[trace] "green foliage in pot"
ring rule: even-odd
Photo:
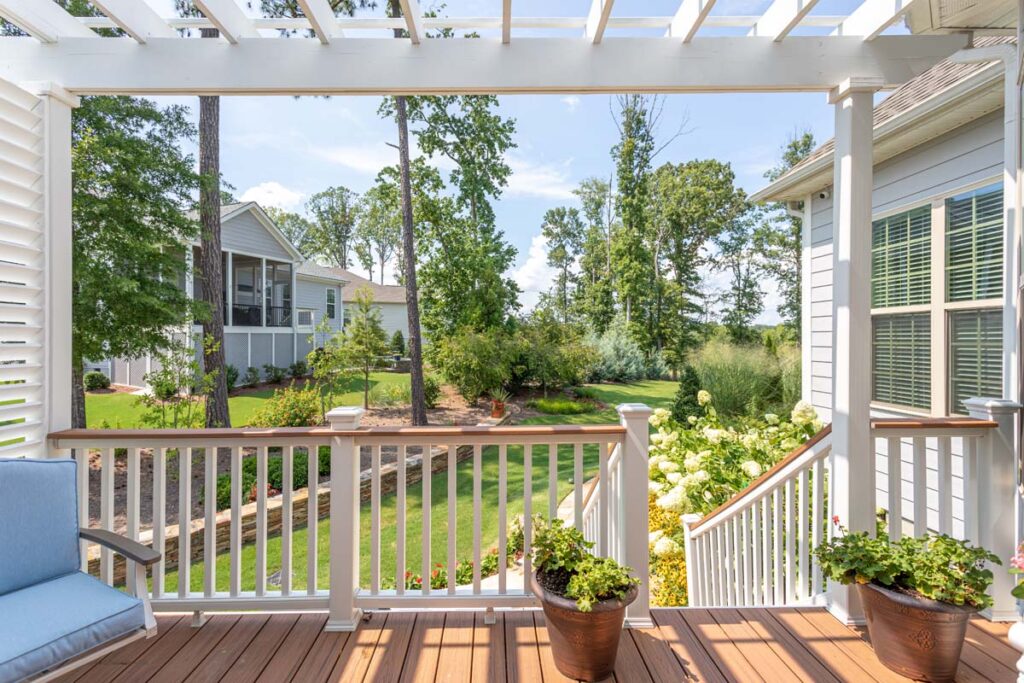
[[[1000,559],[991,552],[946,535],[930,534],[919,538],[905,537],[892,544],[887,537],[871,537],[865,532],[848,533],[836,524],[837,531],[833,538],[815,548],[814,554],[826,577],[842,584],[874,584],[890,589],[953,605],[974,607],[980,609],[991,606],[993,600],[986,592],[993,579],[993,572],[986,567],[986,563],[1001,564]]]
[[[582,612],[591,612],[595,603],[614,598],[622,600],[632,588],[639,584],[639,579],[630,576],[631,569],[621,565],[611,558],[596,557],[588,553],[594,544],[586,541],[582,533],[574,527],[566,527],[560,518],[549,522],[538,515],[534,519],[533,562],[537,572],[537,580],[545,589],[576,601],[577,608]]]

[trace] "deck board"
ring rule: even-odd
[[[568,680],[555,667],[546,623],[542,611],[497,611],[494,624],[486,624],[483,612],[370,612],[354,633],[326,633],[324,614],[277,614],[211,615],[202,627],[192,628],[190,616],[160,615],[157,637],[132,643],[61,678],[62,683],[97,681],[279,681],[367,683],[427,682],[431,683],[512,682],[561,683]],[[718,609],[654,609],[654,628],[625,631],[620,642],[615,681],[646,682],[822,681],[826,683],[871,681],[906,682],[878,662],[864,633],[842,625],[821,608],[722,608]],[[960,683],[1013,681],[1017,652],[1006,641],[1008,625],[972,620],[957,679]]]

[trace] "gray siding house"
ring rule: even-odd
[[[408,338],[408,321],[405,288],[401,286],[377,284],[350,271],[338,268],[329,268],[332,274],[346,281],[345,285],[342,291],[342,300],[347,312],[350,304],[354,301],[357,289],[368,288],[373,296],[374,305],[381,313],[381,321],[389,340],[395,331],[400,331],[407,342]]]

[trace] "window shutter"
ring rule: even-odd
[[[958,195],[946,200],[947,221],[946,294],[948,302],[976,300],[1001,297],[1002,293],[1003,249],[1003,208],[1002,187],[997,185]]]
[[[975,310],[950,312],[950,350],[949,355],[950,413],[967,413],[962,401],[972,397],[1002,397],[1002,313],[1001,309]]]
[[[873,347],[872,352],[872,399],[879,402],[928,410],[931,406],[930,314],[925,313],[874,316],[872,320]]]
[[[930,250],[931,210],[928,205],[899,214],[875,221],[872,226],[872,307],[877,308],[930,303]]]

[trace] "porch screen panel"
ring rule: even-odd
[[[930,334],[930,315],[925,313],[874,316],[872,323],[872,400],[888,404],[911,407],[926,410],[930,408],[931,401]]]
[[[1002,397],[1002,309],[983,309],[951,312],[949,322],[950,347],[949,351],[950,413],[967,414],[963,401],[972,397]]]
[[[931,210],[928,205],[872,222],[872,308],[925,304],[930,303],[930,275],[931,271],[930,254]]]
[[[947,227],[946,232],[946,291],[947,301],[952,302],[997,298],[1002,295],[1003,251],[1003,207],[1002,186],[996,185],[954,196],[946,200]]]

